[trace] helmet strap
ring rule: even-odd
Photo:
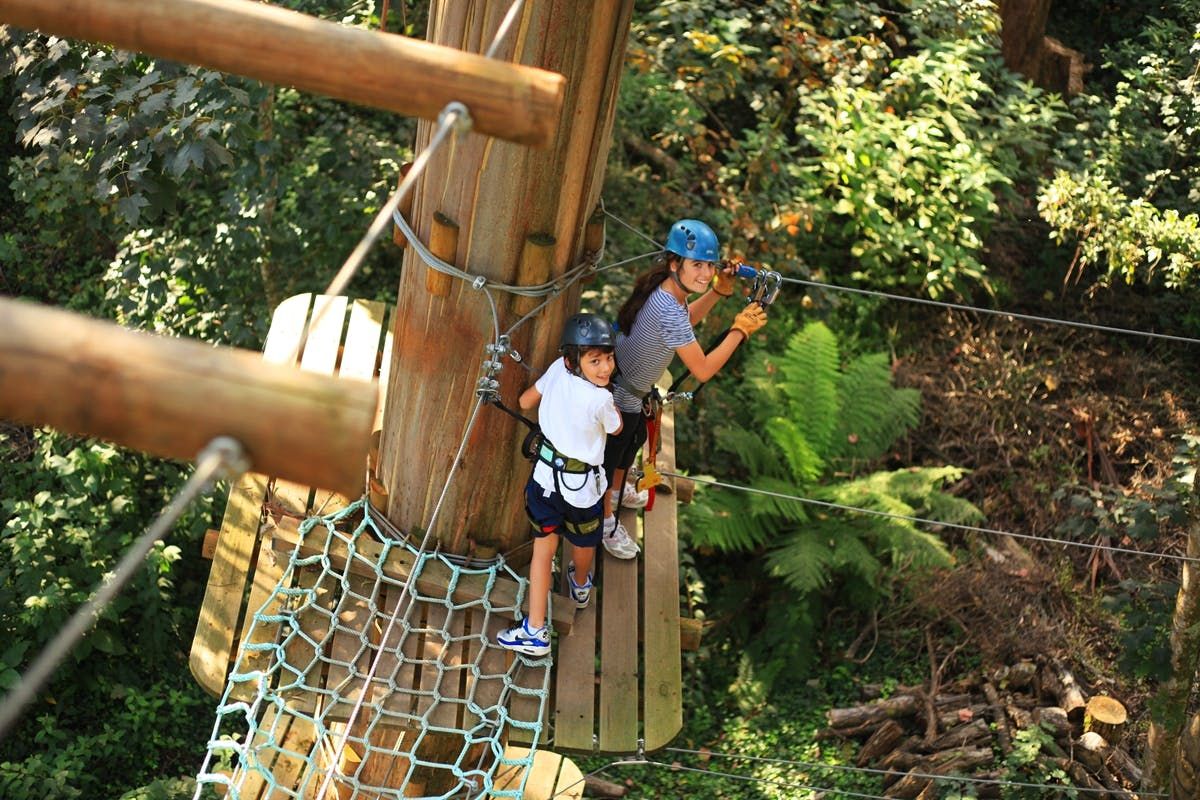
[[[695,293],[694,291],[687,288],[682,282],[679,276],[679,272],[683,269],[684,264],[684,260],[681,256],[678,260],[678,265],[676,269],[671,270],[669,269],[671,277],[678,287],[684,292],[685,296],[689,296]]]

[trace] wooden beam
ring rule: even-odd
[[[371,382],[319,375],[264,361],[258,353],[126,330],[116,324],[0,297],[0,418],[97,437],[163,457],[193,460],[215,436],[230,436],[240,441],[255,471],[356,496],[363,491],[367,452],[378,399],[377,385]]]
[[[543,148],[554,140],[564,99],[565,79],[559,74],[386,33],[345,26],[253,0],[6,0],[0,0],[0,22],[66,37],[105,42],[121,48],[223,71],[424,119],[434,119],[449,102],[458,100],[469,108],[476,132]]]

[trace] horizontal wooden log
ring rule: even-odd
[[[847,708],[835,708],[827,712],[827,721],[832,728],[856,728],[863,725],[890,719],[914,715],[922,708],[922,700],[916,694],[902,694],[886,699],[863,705]]]
[[[158,456],[191,461],[216,436],[229,436],[241,443],[254,471],[354,496],[362,493],[371,430],[379,397],[376,383],[324,376],[264,361],[259,353],[127,330],[115,324],[25,302],[0,298],[0,418],[35,425],[45,425],[70,433],[97,437]]]
[[[350,27],[253,0],[8,0],[0,0],[0,22],[61,36],[108,43],[124,49],[198,65],[424,119],[434,119],[450,101],[460,101],[470,110],[474,131],[533,146],[548,146],[556,136],[565,90],[565,79],[558,74],[383,32]]]

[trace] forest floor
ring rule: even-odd
[[[972,470],[952,491],[982,508],[988,529],[1075,542],[1077,547],[997,534],[943,534],[971,555],[914,595],[918,616],[951,625],[978,659],[969,666],[986,674],[1024,658],[1059,658],[1071,664],[1086,692],[1110,694],[1125,703],[1138,740],[1130,749],[1140,752],[1145,729],[1149,674],[1162,665],[1164,636],[1131,628],[1116,611],[1170,614],[1181,561],[1109,551],[1101,547],[1184,555],[1186,542],[1175,497],[1167,490],[1177,472],[1181,436],[1196,433],[1199,418],[1193,353],[1186,344],[956,312],[941,312],[919,345],[907,348],[894,364],[897,384],[922,390],[923,420],[896,458],[906,464],[952,464]],[[941,680],[953,682],[955,666],[951,659]],[[1169,624],[1169,616],[1139,619]]]

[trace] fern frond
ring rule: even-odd
[[[841,376],[838,387],[841,407],[836,429],[831,439],[829,453],[831,457],[850,459],[874,460],[884,453],[899,438],[918,424],[921,400],[920,393],[914,389],[898,389],[892,385],[892,377],[887,355],[883,353],[873,353],[856,358],[847,365]]]
[[[774,516],[793,524],[801,524],[809,521],[812,515],[811,506],[786,497],[796,496],[804,491],[798,489],[793,482],[763,476],[755,484],[756,488],[776,494],[749,494],[747,512],[757,516]],[[785,497],[774,496],[783,494]]]
[[[815,527],[806,527],[781,538],[777,545],[768,552],[765,558],[768,571],[782,580],[789,586],[802,593],[815,591],[825,587],[833,575],[834,550],[828,546],[824,532]]]
[[[799,431],[817,453],[825,454],[836,424],[839,411],[838,384],[839,353],[835,335],[822,323],[813,321],[793,336],[784,350],[766,363],[758,376],[761,381],[773,381],[787,411],[786,416],[795,422]],[[770,412],[759,417],[759,423],[765,423],[772,416],[777,415],[778,406],[768,406],[763,409]]]
[[[756,511],[754,504],[758,496],[718,488],[710,490],[702,484],[697,484],[697,499],[692,504],[681,506],[680,531],[698,546],[706,546],[725,551],[747,551],[757,548],[777,535],[785,520],[769,511],[764,503],[762,511]]]
[[[718,452],[729,454],[751,474],[773,475],[781,477],[786,474],[780,462],[779,453],[757,432],[743,428],[721,426],[715,428],[713,438],[715,447]]]
[[[825,469],[825,463],[819,454],[815,451],[795,420],[776,416],[767,423],[766,430],[771,440],[783,454],[790,468],[791,473],[795,480],[804,483],[811,483],[819,479]]]

